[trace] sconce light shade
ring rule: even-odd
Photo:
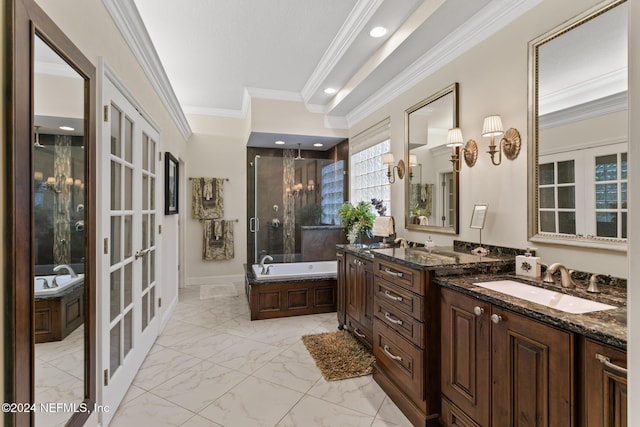
[[[409,157],[409,166],[412,167],[413,167],[417,165],[417,156],[414,154],[410,154]]]
[[[390,152],[388,152],[383,154],[383,164],[386,165],[393,165],[394,163],[394,157],[392,153]]]
[[[460,128],[453,128],[448,130],[447,139],[447,144],[445,144],[449,147],[459,147],[463,145],[464,143],[462,133]]]
[[[500,115],[492,115],[494,116],[489,116],[484,119],[483,127],[482,132],[482,136],[486,137],[502,135],[504,132],[502,123]]]

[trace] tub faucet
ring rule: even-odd
[[[549,283],[555,283],[553,277],[553,273],[559,270],[561,274],[561,287],[568,289],[575,289],[576,285],[571,276],[574,270],[569,270],[563,265],[559,263],[552,263],[547,269],[544,276],[543,281]]]
[[[36,277],[36,281],[40,281],[43,282],[43,289],[49,289],[49,285],[47,279],[43,277]]]
[[[400,247],[403,248],[408,248],[409,246],[406,239],[401,237],[394,239],[394,243],[400,243]]]
[[[73,271],[72,267],[66,264],[62,264],[53,268],[53,272],[57,272],[63,269],[67,270],[67,271],[72,278],[76,278],[78,277],[74,270]]]
[[[259,264],[261,268],[261,274],[268,274],[268,269],[264,266],[265,261],[270,260],[268,261],[273,261],[273,259],[270,255],[266,255],[262,257]]]

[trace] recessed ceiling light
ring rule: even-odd
[[[321,143],[314,143],[313,146],[316,147],[323,147],[323,144]]]
[[[285,143],[284,141],[280,140],[274,142],[276,143],[274,144],[279,145],[284,145]]]
[[[60,126],[59,129],[67,131],[74,131],[75,129],[75,128],[68,126]]]
[[[335,94],[337,91],[337,89],[330,87],[328,87],[324,89],[324,93],[327,94]]]
[[[381,26],[377,26],[372,29],[369,34],[370,34],[371,37],[378,38],[382,37],[387,34],[387,30],[386,28]]]

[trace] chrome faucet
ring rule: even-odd
[[[66,264],[62,264],[53,268],[53,272],[57,272],[63,269],[67,270],[67,271],[72,278],[77,278],[78,276],[72,268],[72,267]]]
[[[43,277],[36,277],[36,282],[40,281],[43,282],[43,289],[49,289],[49,285],[47,279]]]
[[[266,268],[264,264],[266,260],[273,261],[273,259],[270,255],[266,255],[262,257],[259,264],[261,268],[261,274],[268,274],[269,272],[268,268]]]
[[[561,274],[561,287],[569,289],[575,289],[576,285],[571,276],[574,270],[569,270],[563,265],[559,263],[552,263],[547,269],[543,278],[543,282],[550,283],[555,283],[553,276],[553,272],[554,273],[559,270]]]

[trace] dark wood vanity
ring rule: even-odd
[[[626,293],[622,289],[611,290],[593,298],[613,304],[617,309],[576,315],[534,304],[475,286],[474,281],[490,281],[502,277],[512,269],[513,256],[484,257],[445,250],[428,254],[423,248],[370,250],[338,245],[338,321],[371,348],[376,358],[374,379],[415,426],[472,426],[477,427],[519,425],[578,426],[603,426],[626,425]]]

